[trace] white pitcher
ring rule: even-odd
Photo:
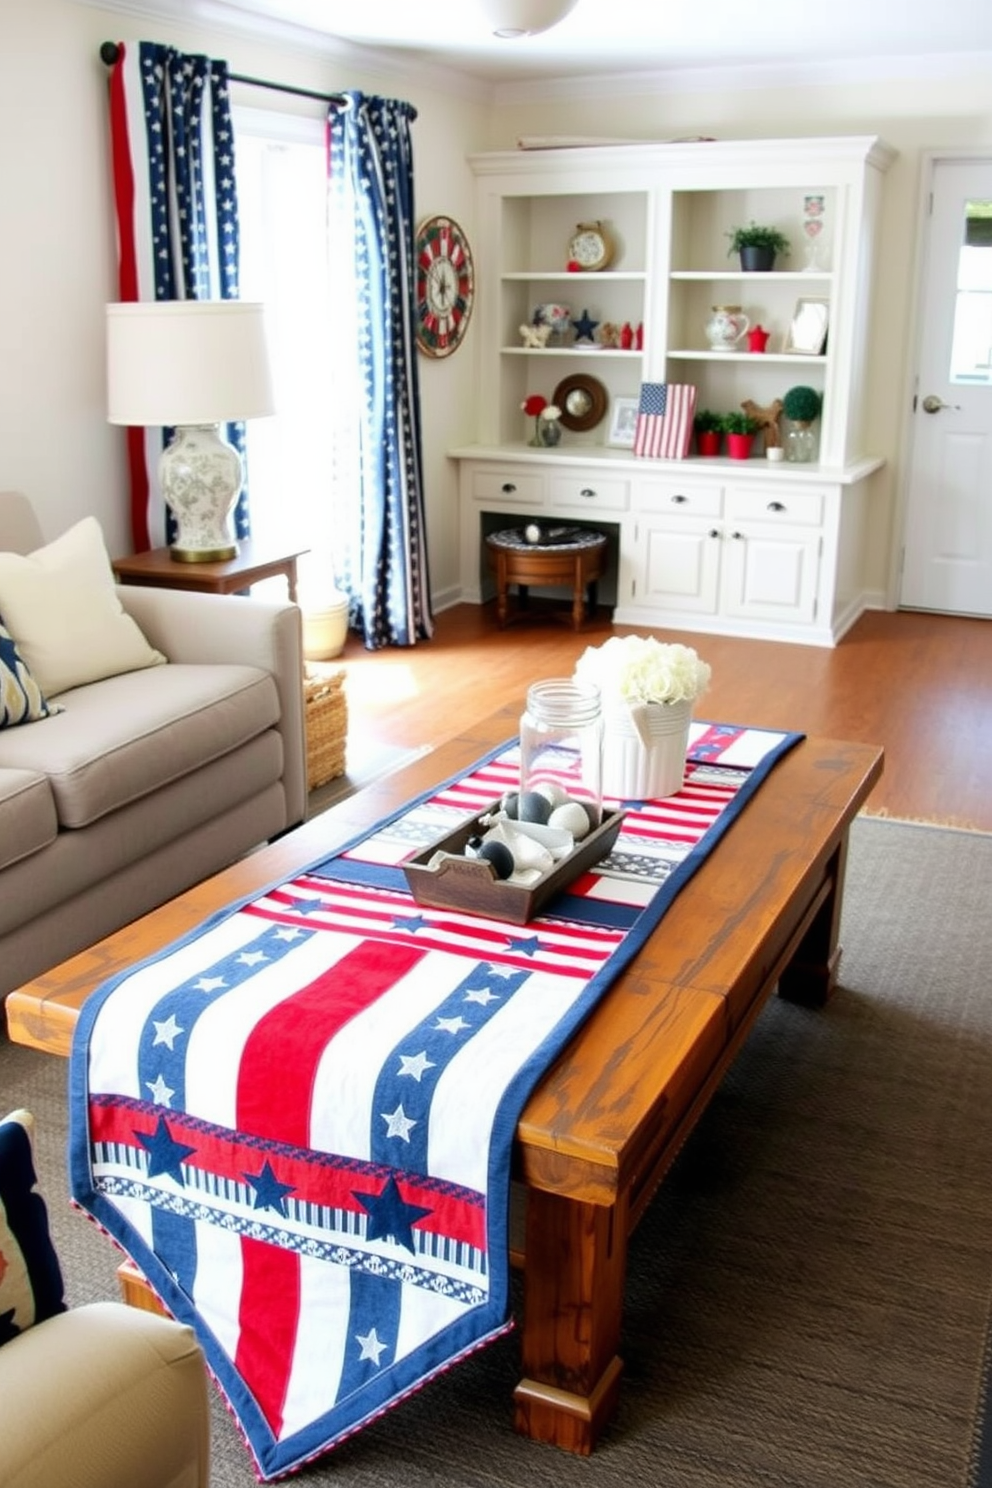
[[[750,328],[749,317],[743,313],[740,305],[711,306],[711,316],[706,325],[705,333],[713,351],[731,351],[735,349]]]

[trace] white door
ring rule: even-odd
[[[909,473],[906,534],[900,604],[904,607],[982,616],[992,616],[992,159],[935,160],[920,317],[921,327]]]

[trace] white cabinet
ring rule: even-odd
[[[462,587],[464,598],[479,599],[484,513],[524,511],[617,523],[620,541],[616,619],[626,623],[675,624],[832,643],[862,608],[853,532],[860,530],[867,478],[880,462],[865,451],[861,426],[874,236],[882,179],[892,153],[877,137],[715,142],[507,152],[471,157],[478,190],[474,237],[478,271],[476,323],[472,333],[479,395],[476,441],[450,453],[461,461]],[[735,412],[746,399],[764,408],[799,383],[822,394],[818,463],[803,467],[754,459],[644,460],[608,442],[616,399],[636,399],[643,381],[693,382],[700,408]],[[536,450],[528,445],[534,425],[521,406],[532,393],[556,402],[577,383],[594,386],[598,417],[566,428],[558,447]],[[769,273],[743,273],[727,253],[729,233],[752,220],[777,227],[791,240],[791,252]],[[765,352],[712,350],[704,332],[714,304],[734,303],[770,333]],[[609,267],[601,272],[568,272],[568,244],[579,223],[605,222],[617,246]],[[801,352],[791,331],[801,300],[824,305],[828,328],[824,346]],[[573,329],[541,346],[526,345],[538,305],[567,304]],[[804,233],[812,213],[822,229],[813,240]],[[789,497],[788,514],[770,509]]]

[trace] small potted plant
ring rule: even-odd
[[[777,228],[752,222],[746,226],[733,228],[726,235],[730,241],[728,255],[739,254],[741,271],[770,271],[774,266],[776,255],[788,255],[790,248],[789,239]]]
[[[727,448],[729,456],[736,459],[746,459],[750,457],[754,438],[760,427],[758,420],[742,411],[733,411],[723,416],[722,425],[723,431],[727,438]]]
[[[792,425],[786,436],[785,448],[787,461],[798,463],[808,463],[816,459],[817,441],[812,426],[822,410],[822,397],[814,388],[799,384],[787,391],[783,398],[783,412]]]
[[[722,431],[722,416],[712,410],[702,409],[697,412],[694,418],[694,429],[696,436],[697,452],[700,457],[719,456]]]

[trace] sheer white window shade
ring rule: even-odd
[[[340,348],[356,335],[347,320],[356,301],[347,276],[350,258],[338,263],[330,247],[328,228],[324,120],[263,110],[234,109],[241,240],[241,295],[265,303],[278,415],[264,424],[247,427],[253,537],[274,547],[293,537],[311,550],[300,562],[300,595],[304,608],[320,608],[334,588],[335,552],[347,532],[350,493],[357,491],[353,409],[358,405],[351,360],[340,356]]]

